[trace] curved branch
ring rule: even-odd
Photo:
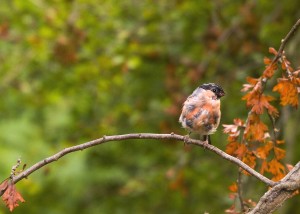
[[[101,138],[78,145],[66,148],[53,155],[38,162],[26,170],[17,175],[13,178],[13,182],[16,183],[21,180],[28,177],[31,174],[46,165],[52,162],[56,161],[66,155],[73,152],[79,151],[111,141],[120,141],[132,139],[144,139],[171,140],[175,140],[184,142],[190,144],[196,145],[202,147],[215,153],[225,159],[235,164],[269,186],[275,186],[277,183],[270,180],[259,173],[244,163],[240,160],[226,153],[214,146],[210,145],[205,142],[189,138],[186,138],[186,136],[178,135],[173,133],[169,134],[161,134],[143,133],[138,134],[129,134],[109,136],[104,136]]]

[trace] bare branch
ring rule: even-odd
[[[298,20],[294,25],[289,32],[285,37],[285,38],[281,40],[281,44],[278,50],[278,54],[276,55],[272,61],[271,65],[277,62],[281,57],[285,47],[288,42],[292,37],[294,35],[300,24],[300,19],[298,19]]]
[[[36,171],[46,165],[52,162],[56,161],[66,155],[73,152],[79,151],[111,141],[122,141],[132,139],[146,139],[169,140],[175,140],[184,142],[190,144],[196,145],[202,147],[215,153],[225,159],[235,164],[240,167],[247,172],[263,182],[267,185],[271,187],[276,185],[277,183],[268,179],[244,163],[240,160],[226,153],[214,146],[210,145],[205,142],[193,139],[187,138],[186,140],[186,136],[179,135],[171,133],[172,134],[159,134],[143,133],[138,134],[131,134],[108,136],[104,136],[101,138],[91,141],[78,145],[66,148],[51,156],[40,161],[14,177],[13,179],[14,183],[16,183],[21,180],[28,177],[32,173]]]

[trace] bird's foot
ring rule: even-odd
[[[203,141],[208,144],[211,145],[211,142],[210,135],[204,135],[204,137]]]

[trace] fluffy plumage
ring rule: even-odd
[[[182,112],[180,116],[179,121],[185,129],[186,129],[190,132],[194,132],[204,136],[206,140],[210,143],[209,135],[214,133],[219,125],[221,115],[220,106],[220,98],[225,95],[225,94],[222,88],[216,84],[212,83],[208,83],[200,86],[196,89],[194,91],[186,100],[183,105]]]

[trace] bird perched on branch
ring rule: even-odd
[[[180,116],[179,121],[185,129],[189,130],[189,134],[192,132],[197,133],[203,136],[205,141],[211,144],[210,137],[209,135],[215,132],[219,124],[221,115],[220,106],[220,98],[225,95],[225,93],[222,88],[218,85],[213,83],[207,83],[200,86],[196,89],[194,91],[186,100],[183,105],[182,112]]]

